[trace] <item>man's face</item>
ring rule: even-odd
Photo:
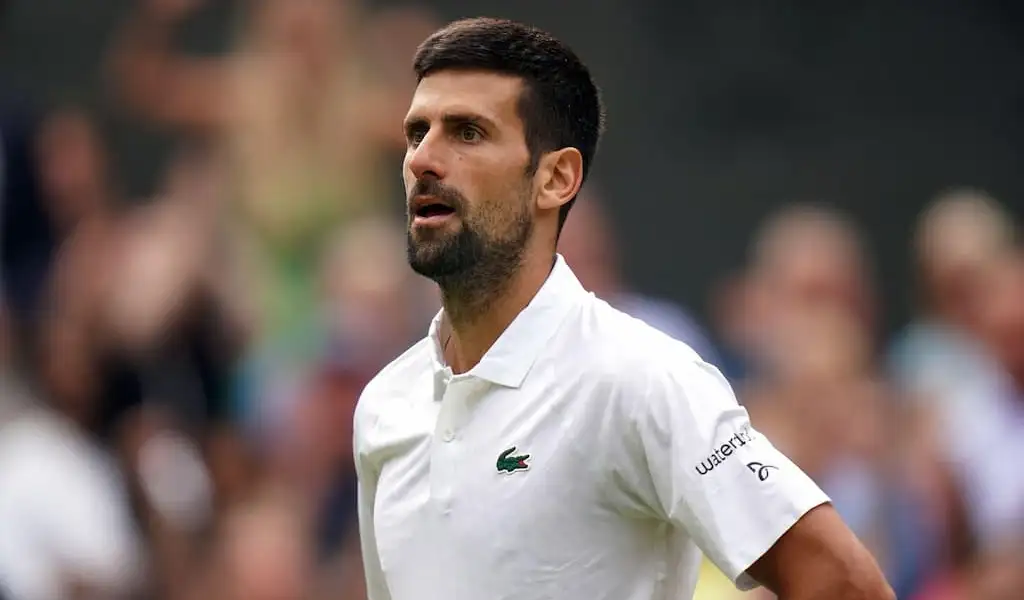
[[[418,86],[405,122],[407,146],[403,172],[408,201],[408,259],[415,272],[435,280],[465,275],[502,277],[510,275],[518,266],[533,229],[532,178],[529,173],[530,157],[517,107],[523,84],[519,78],[479,71],[444,71],[424,77]]]

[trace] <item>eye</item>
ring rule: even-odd
[[[421,125],[417,125],[407,128],[406,134],[407,142],[412,146],[417,146],[425,137],[427,133],[427,128]]]
[[[475,126],[469,125],[465,125],[459,128],[458,135],[460,141],[468,143],[474,143],[480,140],[482,136],[481,132]]]

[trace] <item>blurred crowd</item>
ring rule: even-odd
[[[413,90],[408,61],[418,43],[438,25],[435,15],[411,7],[370,12],[336,0],[261,0],[250,2],[231,51],[219,58],[185,56],[172,42],[200,0],[140,0],[112,38],[103,78],[113,105],[142,127],[159,129],[179,143],[154,196],[126,198],[97,115],[85,105],[35,106],[0,96],[0,598],[7,600],[82,599],[253,600],[362,599],[364,594],[356,528],[351,413],[364,383],[423,333],[439,305],[436,289],[405,266],[404,193],[397,175],[405,145],[399,125]],[[725,372],[756,425],[825,488],[846,520],[875,553],[901,598],[916,600],[1019,600],[1024,589],[1024,443],[1024,255],[1013,216],[983,190],[952,189],[927,200],[906,250],[915,263],[916,318],[891,340],[882,327],[872,262],[906,257],[873,257],[854,221],[823,205],[789,205],[766,220],[751,242],[747,263],[709,294],[709,322],[699,323],[687,308],[630,288],[607,207],[615,202],[590,185],[567,222],[559,248],[586,287],[607,301],[690,344]],[[763,592],[740,594],[708,563],[698,589],[699,600],[763,597]]]

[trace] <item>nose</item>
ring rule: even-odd
[[[442,136],[430,131],[416,146],[410,146],[407,152],[406,161],[409,170],[417,181],[427,176],[432,176],[442,181],[446,174]]]

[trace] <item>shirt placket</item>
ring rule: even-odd
[[[443,376],[440,393],[438,418],[432,441],[430,482],[432,503],[445,515],[450,513],[457,484],[461,459],[465,455],[464,430],[469,420],[469,413],[475,380],[469,377],[454,377],[447,371]]]

